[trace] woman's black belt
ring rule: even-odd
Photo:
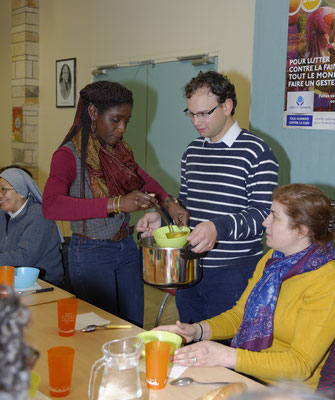
[[[92,237],[77,233],[73,233],[77,236],[88,239],[99,240],[108,240],[119,241],[134,233],[134,225],[130,225],[126,228],[122,229],[116,234],[112,238],[100,239]]]

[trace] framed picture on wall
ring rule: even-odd
[[[68,59],[56,60],[56,107],[75,107],[76,103],[76,58],[70,58]]]

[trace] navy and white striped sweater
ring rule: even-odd
[[[179,197],[181,204],[190,212],[191,216],[189,224],[192,230],[199,222],[210,220],[215,224],[218,233],[216,245],[213,250],[209,251],[204,259],[204,267],[215,267],[257,262],[263,252],[262,237],[264,230],[261,224],[269,213],[271,202],[271,194],[277,185],[278,175],[278,163],[270,147],[259,137],[243,129],[230,148],[223,142],[215,143],[209,142],[201,137],[190,143],[182,157],[181,168],[181,185]]]

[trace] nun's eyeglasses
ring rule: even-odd
[[[0,187],[0,192],[3,196],[4,195],[9,191],[11,190],[15,190],[14,188],[10,188]]]

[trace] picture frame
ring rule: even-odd
[[[56,107],[60,108],[65,107],[76,107],[76,58],[69,58],[67,59],[56,60]]]

